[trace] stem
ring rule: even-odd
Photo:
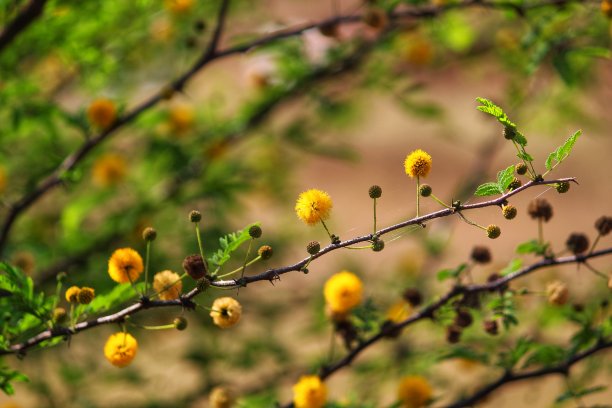
[[[262,257],[258,255],[258,256],[249,262],[243,265],[245,266],[241,267],[240,267],[233,270],[222,275],[215,276],[218,278],[223,278],[231,275],[238,272],[260,260],[261,258]]]
[[[252,245],[253,239],[252,237],[249,241],[249,245],[245,256],[242,268],[241,277],[241,278],[245,276],[244,275],[247,264],[248,257],[250,253]]]
[[[373,200],[373,222],[374,220],[373,232],[375,235],[377,228],[377,211],[376,213],[377,207],[377,200],[375,197]]]
[[[202,258],[204,260],[206,259],[204,255],[203,245],[202,242],[199,227],[199,223],[195,223],[195,227],[197,240],[198,244],[199,251]]]
[[[544,242],[543,233],[543,228],[542,219],[540,218],[538,218],[538,236],[539,244],[541,244]]]
[[[420,184],[420,180],[419,176],[417,176],[416,197],[416,216],[418,219],[419,215],[420,196],[419,192]]]
[[[475,226],[485,231],[487,230],[487,228],[476,223],[466,218],[461,212],[457,212],[457,215],[464,221],[470,225]]]
[[[332,235],[329,230],[324,221],[321,217],[320,219],[321,223],[325,229],[331,241],[332,240],[333,242],[333,238]]]
[[[593,252],[601,237],[601,235],[599,232],[595,239],[589,251],[588,252],[589,254]]]
[[[144,294],[148,293],[148,277],[149,273],[150,257],[150,253],[151,241],[147,240],[146,248],[145,265],[145,275],[144,284],[145,282],[144,290]]]
[[[430,197],[443,206],[447,208],[453,208],[442,201],[432,193],[431,195],[430,193]]]

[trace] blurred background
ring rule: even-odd
[[[215,251],[220,237],[259,220],[265,233],[258,243],[272,245],[275,257],[246,271],[252,274],[304,259],[309,240],[329,241],[323,228],[305,226],[292,211],[298,194],[313,187],[330,193],[334,203],[329,228],[343,239],[371,233],[373,204],[366,191],[374,183],[384,190],[378,205],[378,226],[387,226],[415,216],[415,182],[403,173],[405,155],[420,147],[433,156],[433,168],[426,181],[443,201],[475,202],[474,188],[517,161],[514,147],[503,139],[501,125],[476,109],[475,97],[486,97],[501,105],[529,140],[528,148],[542,172],[547,155],[579,128],[583,133],[569,159],[553,171],[552,177],[576,177],[578,182],[563,196],[551,188],[532,188],[512,199],[520,214],[514,221],[504,220],[496,207],[468,214],[479,224],[499,223],[503,234],[496,241],[457,218],[436,219],[423,230],[402,230],[387,239],[384,252],[339,250],[312,263],[309,275],[289,273],[273,284],[258,282],[228,295],[237,296],[245,311],[240,325],[224,331],[214,326],[204,309],[186,313],[190,326],[185,332],[129,329],[141,344],[134,364],[120,371],[107,363],[102,352],[104,341],[118,327],[100,327],[80,334],[50,350],[31,350],[23,360],[7,356],[2,363],[27,375],[31,381],[15,384],[16,396],[0,395],[0,407],[207,407],[210,390],[219,384],[233,389],[243,407],[269,407],[291,400],[291,384],[327,361],[333,329],[324,312],[322,285],[330,275],[346,268],[362,277],[371,311],[381,322],[407,286],[419,287],[427,300],[448,290],[452,282],[438,282],[435,272],[467,261],[474,244],[491,248],[493,263],[472,269],[473,279],[479,283],[514,260],[516,245],[537,236],[537,223],[527,216],[527,204],[538,196],[552,203],[555,217],[543,229],[555,252],[562,251],[568,234],[581,231],[595,238],[594,220],[610,211],[612,188],[604,175],[612,173],[609,103],[612,99],[612,64],[610,60],[610,22],[600,1],[562,2],[529,9],[540,0],[512,2],[529,10],[522,16],[508,8],[468,7],[453,1],[233,0],[219,47],[222,51],[280,30],[342,16],[355,16],[341,24],[317,28],[213,61],[196,74],[184,89],[117,130],[63,178],[63,184],[42,197],[17,220],[2,251],[2,259],[21,268],[42,290],[53,293],[57,272],[68,272],[68,285],[90,286],[102,294],[114,286],[107,273],[107,261],[114,249],[129,246],[144,254],[143,227],[152,226],[158,231],[151,259],[152,272],[170,269],[180,273],[183,257],[198,251],[196,237],[187,216],[191,209],[201,210],[205,251]],[[101,96],[115,102],[120,112],[129,112],[190,68],[210,41],[220,2],[209,0],[153,0],[89,2],[57,0],[46,3],[42,16],[0,54],[0,219],[4,220],[11,204],[26,194],[85,141],[96,135],[86,117],[87,106]],[[447,345],[443,326],[429,321],[412,326],[397,339],[381,342],[329,380],[330,398],[349,407],[388,407],[395,401],[397,385],[403,374],[420,374],[429,379],[438,407],[490,380],[500,369],[472,359],[440,357],[466,342],[489,354],[511,346],[522,336],[563,346],[576,329],[565,309],[547,305],[545,296],[534,294],[518,299],[520,325],[492,339],[478,323],[464,332],[460,345]],[[543,293],[548,282],[558,278],[570,283],[570,303],[595,308],[610,295],[603,280],[583,268],[568,266],[540,271],[515,286]],[[485,407],[551,407],[568,386],[562,378],[552,377],[507,386],[481,404]],[[610,383],[611,361],[599,359],[578,366],[576,383],[596,385]],[[147,311],[135,318],[141,325],[168,324],[181,310]],[[0,1],[0,23],[4,27],[28,1]],[[395,10],[445,10],[434,16],[388,19],[384,12]],[[203,306],[228,292],[213,288],[197,298]],[[586,396],[589,405],[610,403],[611,391]],[[606,275],[612,271],[608,258],[593,260],[591,264]],[[421,213],[441,208],[432,200],[421,199]],[[232,266],[240,265],[245,252],[237,253]]]

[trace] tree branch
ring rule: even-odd
[[[135,120],[143,113],[155,106],[167,97],[168,90],[181,91],[190,79],[209,63],[217,59],[249,51],[253,48],[286,38],[299,35],[307,30],[333,24],[342,24],[359,22],[363,19],[361,15],[347,15],[337,16],[314,23],[299,26],[291,29],[278,31],[247,43],[222,50],[217,50],[230,0],[223,0],[220,7],[216,27],[210,42],[206,49],[192,67],[157,93],[117,120],[113,125],[96,136],[89,139],[78,149],[67,157],[53,172],[44,179],[32,190],[10,206],[6,217],[0,228],[0,255],[5,249],[11,229],[20,215],[44,195],[62,183],[64,174],[74,169],[87,155],[92,149],[104,141],[125,125]],[[475,7],[505,10],[521,10],[519,14],[523,16],[530,10],[579,2],[584,0],[545,0],[539,3],[519,6],[510,2],[494,2],[482,0],[471,0],[466,2],[439,6],[422,6],[391,12],[388,18],[396,23],[403,19],[423,19],[433,17],[455,9],[466,9]]]
[[[48,0],[31,0],[19,13],[0,33],[0,53],[23,31],[33,23],[36,19],[42,15],[44,7],[47,1]]]

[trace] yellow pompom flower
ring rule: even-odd
[[[104,354],[108,361],[115,366],[122,367],[129,365],[136,355],[138,348],[138,344],[135,338],[128,333],[119,332],[110,336],[104,347]]]
[[[100,98],[93,101],[88,108],[87,112],[87,116],[90,123],[98,128],[105,129],[111,126],[115,121],[117,117],[117,109],[114,102],[105,98]]]
[[[421,149],[417,149],[409,154],[406,158],[404,163],[405,167],[406,174],[412,178],[417,177],[426,177],[429,173],[431,169],[432,163],[432,159],[430,155]]]
[[[569,293],[568,286],[564,282],[556,280],[552,282],[547,285],[546,292],[549,304],[560,306],[568,302],[569,297]]]
[[[78,297],[79,293],[81,290],[80,288],[76,286],[72,286],[66,290],[65,295],[66,300],[71,303],[77,303],[78,301]]]
[[[326,282],[324,286],[324,296],[327,304],[332,313],[339,314],[345,314],[361,303],[363,295],[363,285],[360,279],[352,273],[347,271],[342,271],[330,277]]]
[[[164,5],[166,9],[172,13],[177,14],[182,14],[188,12],[193,6],[195,0],[165,0]]]
[[[412,306],[407,301],[402,299],[394,304],[387,310],[386,315],[386,319],[394,323],[398,323],[403,321],[407,319],[412,313]]]
[[[302,376],[298,382],[293,387],[293,401],[295,408],[323,408],[327,399],[327,387],[318,376],[312,375]]]
[[[418,408],[425,407],[432,397],[432,388],[425,378],[421,376],[406,376],[401,381],[398,388],[398,398],[401,403],[401,408]]]
[[[113,153],[109,153],[102,156],[96,160],[93,166],[92,178],[95,184],[104,187],[115,185],[123,180],[127,172],[127,162],[122,156]]]
[[[170,126],[170,130],[177,135],[181,135],[192,129],[195,122],[195,116],[194,111],[192,107],[187,105],[176,105],[169,110],[169,116],[168,118]]]
[[[4,168],[2,167],[0,167],[0,194],[2,194],[6,188],[7,181],[6,172]]]
[[[181,293],[182,289],[182,282],[178,274],[169,270],[165,270],[154,275],[153,286],[155,291],[159,293],[159,298],[162,300],[169,300],[178,299]]]
[[[134,282],[140,275],[144,269],[143,261],[140,255],[134,250],[130,248],[122,248],[114,251],[108,262],[108,273],[113,280],[119,283]]]
[[[82,287],[78,293],[77,296],[77,302],[81,304],[87,304],[91,303],[95,296],[95,292],[93,288],[87,287]]]
[[[295,211],[298,217],[304,222],[309,225],[313,225],[320,221],[323,221],[328,218],[333,204],[329,195],[321,190],[311,189],[300,194],[295,205]]]
[[[230,297],[222,297],[215,300],[212,305],[210,315],[212,317],[214,324],[222,328],[228,328],[238,323],[241,317],[242,311],[242,306],[238,301]]]
[[[213,389],[209,395],[209,406],[212,408],[230,408],[234,405],[235,401],[235,397],[231,391],[224,387],[218,386]]]

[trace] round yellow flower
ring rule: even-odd
[[[407,319],[412,313],[412,306],[407,301],[402,299],[394,304],[387,310],[386,315],[386,319],[394,323],[398,323],[403,321]]]
[[[82,287],[78,293],[77,296],[77,302],[81,304],[89,304],[93,300],[95,296],[95,292],[93,288],[87,287]]]
[[[77,303],[78,301],[78,297],[79,293],[81,290],[80,288],[76,286],[72,286],[66,290],[65,295],[66,300],[71,303]]]
[[[332,313],[343,314],[348,312],[361,303],[363,294],[363,285],[360,279],[352,273],[347,271],[342,271],[335,274],[328,279],[324,286],[324,296],[327,304]]]
[[[115,121],[117,117],[117,109],[114,102],[105,98],[100,98],[93,101],[88,108],[87,112],[87,116],[90,123],[98,128],[105,129],[111,126]]]
[[[228,389],[224,387],[218,386],[213,389],[209,395],[209,404],[211,408],[231,408],[235,402],[235,398],[232,392]]]
[[[418,376],[406,376],[400,382],[398,390],[398,398],[401,403],[401,408],[417,408],[424,407],[432,397],[432,388],[425,378]]]
[[[2,194],[6,188],[7,180],[6,172],[4,168],[2,167],[0,167],[0,194]]]
[[[298,382],[293,387],[293,400],[295,408],[323,408],[327,399],[327,387],[318,376],[309,375],[307,376],[302,376]]]
[[[432,163],[432,159],[430,155],[421,149],[417,149],[409,154],[406,158],[404,163],[405,167],[406,174],[413,178],[414,177],[426,177],[429,173],[431,169]]]
[[[548,303],[559,306],[563,305],[567,302],[569,298],[569,294],[568,287],[564,282],[560,281],[553,281],[547,285],[546,292],[548,299]]]
[[[214,324],[222,328],[228,328],[238,323],[241,317],[242,311],[242,307],[238,301],[230,297],[222,297],[215,300],[212,305],[210,315],[212,317]]]
[[[165,270],[154,275],[153,286],[154,290],[159,293],[159,298],[162,300],[169,300],[178,299],[181,293],[182,289],[182,280],[180,280],[180,276],[176,273],[169,270]]]
[[[602,13],[608,18],[612,18],[612,1],[610,0],[602,0],[600,4],[600,8]]]
[[[321,190],[311,189],[300,194],[295,205],[295,210],[298,217],[304,222],[309,225],[313,225],[320,221],[328,218],[333,204],[329,195]]]
[[[128,333],[119,332],[110,336],[104,347],[104,354],[108,361],[115,366],[122,367],[129,365],[134,358],[138,349],[138,344],[135,338]]]
[[[92,177],[95,184],[104,187],[115,185],[123,180],[127,172],[127,162],[121,155],[110,153],[102,156],[96,160],[93,166],[93,170]]]
[[[181,135],[192,129],[195,122],[195,116],[194,111],[192,107],[187,105],[176,105],[169,110],[169,122],[171,131],[178,135]]]
[[[108,262],[108,273],[113,280],[119,283],[133,282],[138,279],[144,268],[141,256],[134,250],[130,248],[122,248],[114,251]]]
[[[195,0],[165,0],[164,5],[166,9],[172,13],[177,14],[182,14],[188,12],[193,6]]]

